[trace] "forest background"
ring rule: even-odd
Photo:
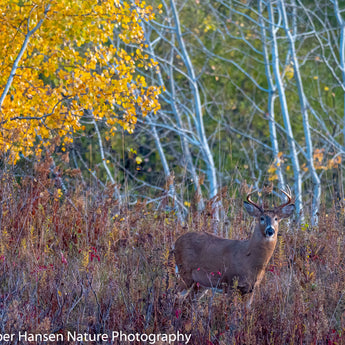
[[[98,332],[118,328],[160,332],[181,329],[192,333],[195,343],[245,342],[294,343],[298,341],[334,343],[342,341],[344,329],[344,253],[344,193],[343,160],[345,145],[345,6],[337,1],[222,1],[176,0],[145,3],[141,1],[8,1],[0,1],[0,57],[1,245],[1,274],[2,332],[28,328],[33,331],[62,332],[68,329]],[[254,313],[246,314],[237,295],[229,305],[224,297],[213,295],[202,306],[194,301],[187,309],[176,302],[169,250],[177,236],[189,229],[210,231],[227,237],[246,238],[250,232],[250,224],[242,215],[242,198],[253,188],[267,192],[260,195],[268,203],[280,203],[278,188],[291,186],[296,202],[296,219],[286,227]],[[274,281],[276,295],[268,294]],[[275,305],[268,313],[264,303]]]

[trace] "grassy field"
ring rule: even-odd
[[[191,335],[190,344],[345,344],[345,257],[344,214],[338,210],[322,210],[318,227],[312,228],[305,224],[300,227],[282,222],[277,247],[251,309],[247,309],[240,295],[209,294],[198,300],[186,299],[183,303],[176,298],[176,281],[171,247],[178,236],[188,231],[213,231],[210,215],[191,212],[186,224],[181,225],[174,214],[154,209],[143,202],[129,208],[120,207],[114,201],[111,188],[106,191],[76,189],[72,192],[63,193],[57,183],[42,169],[18,183],[10,174],[2,174],[0,184],[0,222],[1,230],[0,253],[0,334],[17,334],[25,330],[34,334],[66,334],[70,332],[93,334],[110,334],[115,331],[144,334],[173,334],[178,332]],[[242,209],[242,198],[229,198],[229,238],[245,239],[250,235],[251,220]],[[3,344],[18,344],[18,336],[10,341],[1,340]],[[115,344],[144,343],[114,340]],[[97,343],[85,339],[74,343]],[[157,339],[156,344],[168,343]],[[176,340],[174,344],[186,344]]]

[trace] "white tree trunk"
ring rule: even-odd
[[[207,166],[206,168],[207,176],[209,182],[210,188],[210,197],[212,198],[216,196],[218,192],[217,178],[215,166],[212,153],[209,146],[204,127],[203,117],[199,91],[198,84],[195,75],[194,69],[192,64],[182,36],[181,28],[178,14],[174,0],[170,0],[171,7],[175,23],[175,31],[176,35],[185,65],[187,69],[191,89],[194,101],[194,109],[195,113],[194,117],[194,121],[200,143],[200,150],[204,160]]]
[[[265,67],[265,71],[268,84],[268,105],[267,114],[269,118],[269,126],[271,143],[273,151],[273,156],[275,160],[276,169],[278,178],[278,187],[281,189],[285,189],[285,183],[283,175],[281,161],[279,155],[279,148],[277,136],[277,132],[275,120],[274,104],[276,88],[274,84],[272,76],[268,51],[268,47],[266,31],[265,21],[263,17],[262,8],[262,1],[260,0],[259,3],[259,22],[261,26],[261,39],[263,47],[263,52]]]
[[[294,177],[294,189],[296,201],[295,200],[296,209],[299,219],[303,219],[302,194],[302,182],[301,178],[299,162],[296,147],[292,130],[291,125],[287,103],[283,82],[281,78],[279,64],[278,46],[276,34],[277,26],[275,22],[273,7],[272,3],[270,0],[268,3],[268,10],[270,25],[270,31],[272,42],[272,52],[271,50],[272,57],[273,71],[278,91],[283,119],[288,142],[290,154],[290,157],[293,169]]]
[[[299,63],[297,57],[295,47],[295,40],[291,33],[286,12],[284,0],[280,0],[279,4],[282,16],[283,24],[284,29],[290,46],[290,53],[294,71],[294,75],[298,92],[300,102],[306,146],[307,161],[309,170],[314,188],[313,187],[312,204],[312,225],[317,225],[318,221],[318,215],[320,202],[321,190],[321,185],[319,177],[314,166],[313,159],[313,147],[309,124],[308,105],[305,94],[299,67]]]

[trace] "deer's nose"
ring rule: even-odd
[[[273,227],[270,226],[266,228],[265,231],[265,235],[268,237],[270,237],[274,235],[275,231]]]

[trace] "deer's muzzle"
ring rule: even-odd
[[[269,226],[265,229],[265,233],[266,237],[272,237],[275,233],[275,231],[273,227],[272,226]]]

